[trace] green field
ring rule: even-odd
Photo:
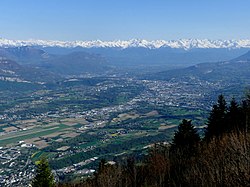
[[[0,146],[4,146],[10,144],[16,143],[23,140],[34,138],[51,134],[62,130],[71,127],[69,127],[65,125],[62,124],[54,126],[50,127],[46,127],[44,128],[38,127],[36,128],[31,130],[15,132],[13,135],[12,133],[4,135],[5,136],[0,136]]]

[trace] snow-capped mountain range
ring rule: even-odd
[[[98,40],[88,41],[63,41],[41,40],[32,40],[34,39],[26,40],[11,40],[0,38],[0,47],[12,47],[31,46],[54,47],[60,47],[71,48],[75,47],[92,48],[123,48],[121,49],[140,47],[144,48],[155,49],[163,47],[176,48],[188,49],[199,48],[233,48],[231,49],[240,48],[250,48],[250,39],[234,40],[220,40],[198,39],[191,39],[169,40],[170,41],[162,40],[152,40],[152,41],[136,39],[127,40],[105,41]]]

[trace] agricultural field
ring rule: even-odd
[[[62,136],[67,133],[76,131],[75,127],[62,124],[55,124],[49,125],[51,124],[45,125],[37,125],[33,124],[35,125],[28,128],[19,129],[13,126],[11,127],[5,128],[5,132],[6,132],[4,135],[0,136],[0,146],[8,145],[11,144],[15,144],[21,141],[21,142],[29,144],[33,144],[37,146],[39,148],[41,148],[40,145],[42,146],[46,145],[43,143],[50,143],[53,138],[61,137]],[[11,131],[9,130],[12,129]]]

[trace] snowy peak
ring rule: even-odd
[[[0,38],[0,47],[12,47],[31,46],[54,47],[59,47],[72,48],[76,47],[91,48],[119,48],[123,49],[128,48],[135,48],[139,47],[152,49],[163,48],[174,48],[187,49],[185,50],[196,48],[250,48],[250,39],[242,40],[220,40],[198,39],[188,39],[172,40],[168,41],[164,40],[151,40],[153,41],[135,39],[129,40],[104,41],[99,40],[87,41],[58,41],[36,40],[11,40]]]

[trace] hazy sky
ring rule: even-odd
[[[163,39],[168,40],[184,38],[189,38],[230,39],[250,39],[250,0],[0,0],[0,37],[10,39],[37,39],[60,40],[94,40],[98,39],[105,40],[115,40],[119,39],[123,40],[135,38],[152,40],[157,39]]]

